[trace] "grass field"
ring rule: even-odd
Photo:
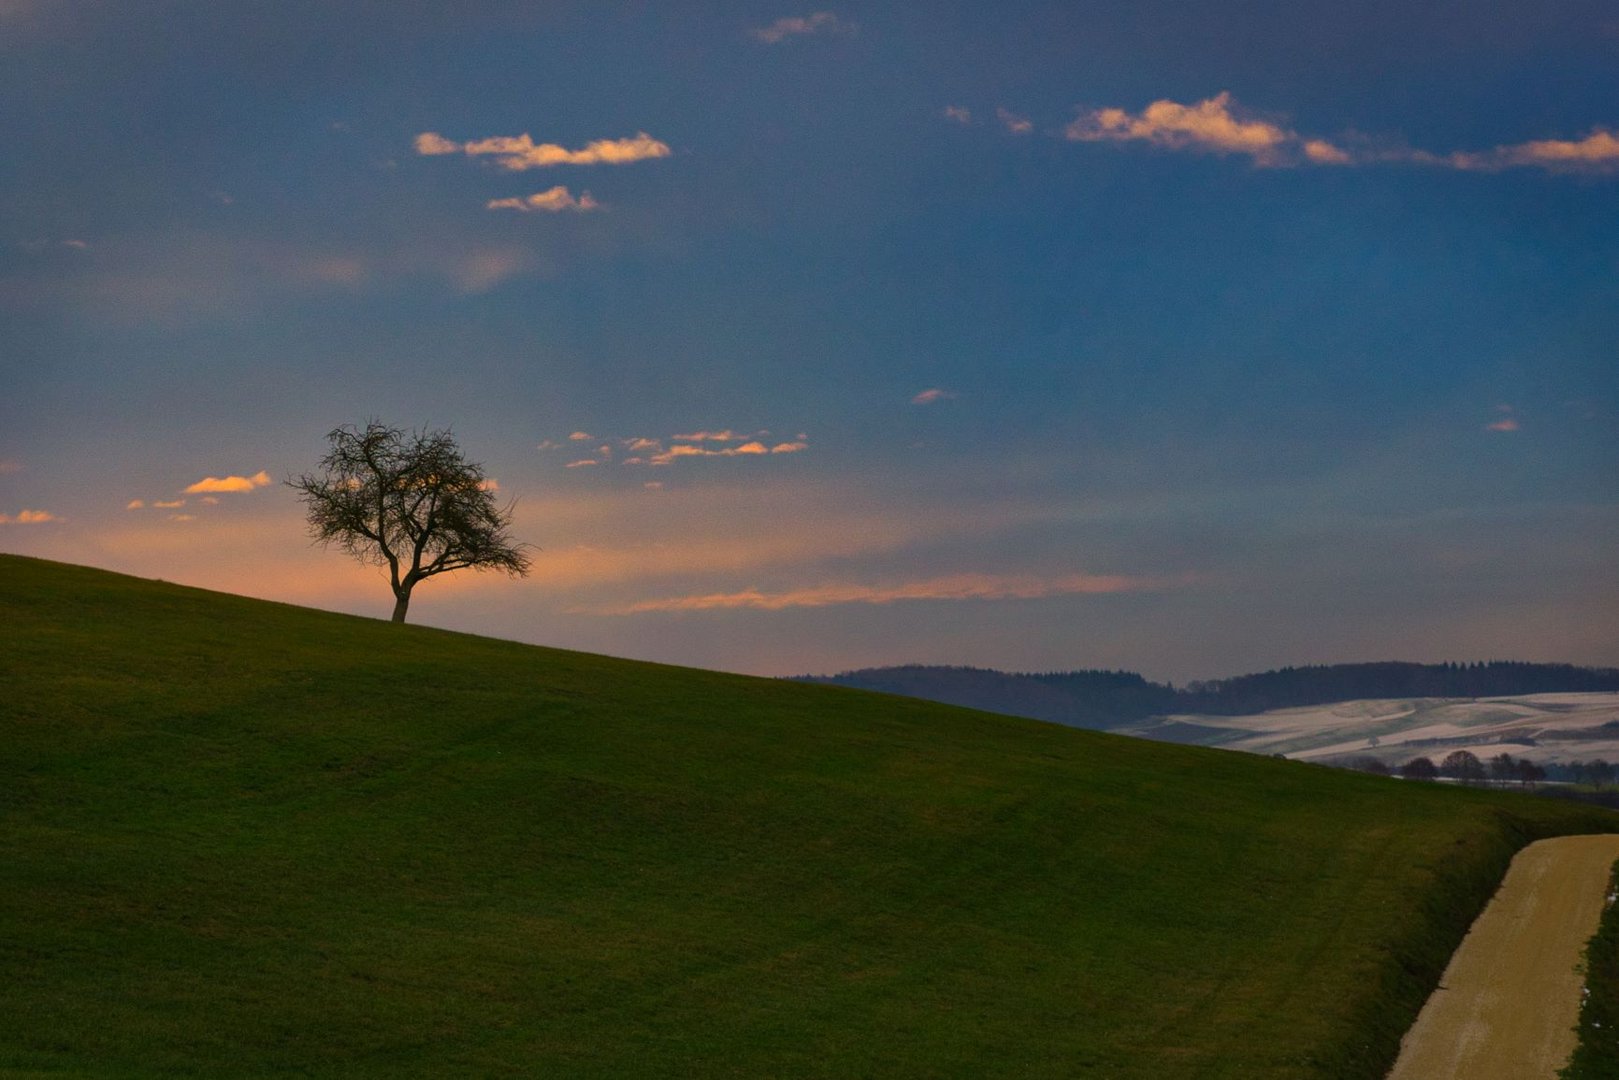
[[[1190,1077],[1380,1076],[1453,948],[1519,845],[1536,836],[1614,828],[1610,812],[1501,793],[1442,789],[1238,754],[1133,740],[898,698],[630,662],[293,608],[16,557],[0,557],[0,1073],[108,1076]]]

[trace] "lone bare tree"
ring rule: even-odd
[[[405,431],[371,419],[363,429],[345,425],[329,433],[330,450],[319,462],[319,470],[288,481],[306,503],[311,534],[319,545],[335,545],[365,563],[388,567],[395,600],[392,622],[404,623],[413,587],[428,577],[460,569],[494,569],[522,577],[530,567],[527,545],[514,542],[507,534],[514,504],[500,507],[481,464],[466,460],[449,431]]]

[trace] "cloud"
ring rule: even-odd
[[[48,511],[24,508],[15,517],[0,513],[0,524],[19,524],[23,525],[48,523],[61,520]]]
[[[1302,148],[1306,158],[1313,163],[1327,165],[1349,165],[1355,161],[1348,152],[1324,139],[1311,138],[1304,140]]]
[[[594,439],[594,436],[581,430],[572,432],[567,438],[572,441],[590,441]]]
[[[176,509],[184,506],[186,501],[185,499],[169,501],[155,501],[151,504],[153,508],[170,509]]]
[[[576,199],[564,185],[558,185],[544,191],[532,194],[526,197],[515,197],[489,200],[486,204],[486,210],[510,209],[526,212],[542,211],[554,213],[566,211],[585,212],[599,209],[600,205],[587,190]]]
[[[939,388],[928,388],[918,393],[911,398],[910,403],[914,405],[927,405],[957,397],[955,393]]]
[[[23,471],[23,465],[18,461],[14,459],[0,459],[0,475],[6,475],[18,473]]]
[[[667,450],[653,454],[646,461],[652,465],[669,465],[681,458],[705,458],[758,457],[770,455],[795,453],[807,449],[807,442],[780,443],[770,447],[758,440],[752,440],[733,447],[711,448],[699,445],[679,444],[671,445]]]
[[[641,437],[634,437],[623,440],[625,447],[632,452],[650,451],[657,452],[663,449],[662,444],[657,440]]]
[[[1026,118],[1013,113],[1004,108],[997,108],[996,115],[999,121],[1009,133],[1021,135],[1028,134],[1033,131],[1033,123]]]
[[[1509,404],[1500,404],[1495,407],[1495,411],[1500,414],[1500,418],[1484,426],[1485,430],[1493,432],[1508,433],[1520,430],[1520,424],[1514,415],[1515,407]]]
[[[593,466],[599,464],[598,460],[594,459],[580,459],[566,463],[565,468],[576,468],[589,466]]]
[[[670,156],[673,152],[668,145],[643,131],[627,138],[594,140],[578,150],[570,150],[556,143],[535,143],[528,133],[514,137],[496,136],[458,144],[433,132],[424,132],[415,137],[414,143],[417,153],[432,156],[461,152],[469,156],[492,156],[501,167],[513,171],[569,165],[622,164]]]
[[[461,145],[434,132],[423,132],[414,138],[414,148],[419,155],[430,156],[453,154],[461,151]]]
[[[1483,153],[1456,152],[1443,159],[1442,163],[1462,170],[1479,171],[1495,171],[1515,167],[1538,167],[1554,172],[1588,172],[1603,173],[1619,171],[1619,138],[1611,131],[1600,127],[1593,129],[1586,137],[1576,140],[1535,140],[1513,145],[1500,146]]]
[[[460,291],[467,295],[481,294],[520,273],[528,266],[528,257],[523,251],[512,249],[488,249],[471,253],[454,265],[451,275]]]
[[[78,250],[88,250],[91,246],[87,241],[80,239],[70,239],[63,240],[64,246]]]
[[[170,514],[168,520],[178,522],[190,522],[196,520],[194,515],[188,514]]]
[[[1034,599],[1067,595],[1106,594],[1147,591],[1166,587],[1162,580],[1118,575],[1075,574],[1049,578],[1021,575],[960,574],[889,585],[832,584],[775,592],[750,589],[737,592],[694,595],[645,600],[602,610],[601,614],[632,614],[661,611],[694,611],[743,608],[769,610],[855,604],[884,605],[901,601]]]
[[[824,11],[805,16],[779,18],[769,26],[750,30],[749,35],[764,44],[777,44],[793,37],[820,34],[854,34],[858,28],[856,24],[841,19],[833,13]]]
[[[1156,100],[1136,115],[1119,108],[1105,108],[1084,113],[1065,128],[1065,136],[1072,141],[1141,141],[1171,149],[1191,149],[1223,154],[1236,153],[1251,156],[1258,165],[1281,164],[1286,149],[1299,140],[1295,133],[1262,119],[1243,117],[1233,110],[1230,92],[1223,93],[1188,106],[1166,99]]]
[[[972,124],[972,115],[970,110],[964,107],[948,105],[941,110],[941,115],[947,119],[963,125]]]
[[[686,434],[678,434],[671,436],[672,440],[690,442],[717,441],[719,442],[738,441],[754,438],[769,432],[760,432],[753,435],[741,434],[726,429],[718,431],[698,431]]]
[[[1619,173],[1619,134],[1597,126],[1582,138],[1533,140],[1482,151],[1457,151],[1445,154],[1372,140],[1351,132],[1343,138],[1349,145],[1317,136],[1305,136],[1271,121],[1245,114],[1233,101],[1229,91],[1187,106],[1167,99],[1154,101],[1138,114],[1117,107],[1085,111],[1063,130],[1070,141],[1141,141],[1168,149],[1247,155],[1259,166],[1410,164],[1489,172],[1518,167],[1537,167],[1553,173]]]
[[[134,499],[126,504],[126,510],[137,510],[145,507],[144,501],[140,499]]]
[[[185,488],[184,494],[249,492],[272,483],[272,479],[267,472],[261,471],[250,477],[233,475],[221,478],[209,476]]]

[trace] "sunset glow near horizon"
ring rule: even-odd
[[[538,546],[528,579],[458,573],[416,591],[412,622],[616,655],[773,675],[920,661],[1037,670],[1120,667],[1179,681],[1311,662],[1501,658],[1619,665],[1619,16],[1608,3],[1378,5],[1272,1],[1229,11],[1161,3],[618,6],[542,3],[240,5],[0,0],[0,549],[381,618],[393,604],[379,572],[310,545],[288,477],[313,467],[332,428],[377,417],[405,427],[448,427],[516,505],[515,537]]]

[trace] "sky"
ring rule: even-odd
[[[1516,659],[1619,665],[1619,13],[1613,2],[1291,0],[884,4],[518,2],[0,0],[0,549],[385,619],[393,601],[380,572],[310,543],[290,477],[312,468],[341,424],[448,428],[514,502],[513,536],[536,547],[528,578],[460,572],[418,586],[411,621],[522,641],[726,670],[782,676],[915,661],[1037,670],[1121,667],[1176,682],[1313,662]]]

